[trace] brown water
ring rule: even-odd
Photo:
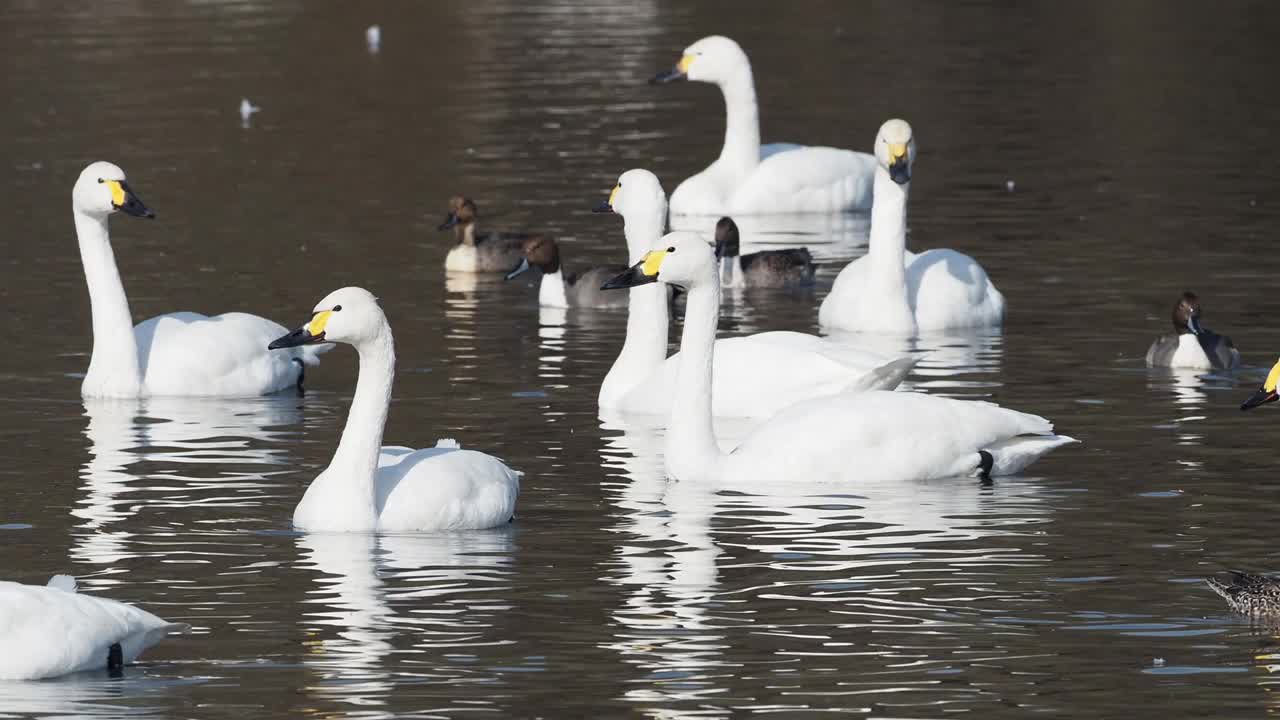
[[[1274,572],[1277,417],[1235,410],[1280,351],[1280,299],[1271,296],[1280,181],[1278,7],[1273,3],[814,3],[149,3],[12,2],[0,9],[4,195],[9,205],[0,264],[6,350],[0,357],[0,577],[39,584],[56,571],[76,574],[87,592],[133,602],[196,630],[158,646],[119,680],[93,675],[0,687],[2,715],[218,717],[718,716],[831,712],[880,717],[1011,716],[1037,710],[1081,716],[1256,716],[1273,709],[1273,638],[1230,615],[1201,579],[1231,566]],[[775,493],[718,493],[662,480],[659,433],[599,421],[596,388],[622,341],[622,314],[539,312],[533,282],[447,281],[441,269],[448,239],[434,232],[452,192],[473,194],[491,226],[554,231],[570,264],[622,261],[621,221],[588,213],[628,167],[652,168],[668,188],[712,160],[722,138],[722,105],[711,85],[646,86],[691,41],[716,31],[738,39],[754,60],[765,139],[867,148],[884,118],[909,118],[920,144],[911,204],[912,247],[949,246],[978,256],[1010,302],[1005,335],[936,342],[912,384],[935,392],[986,398],[1047,416],[1082,442],[988,488],[969,480],[832,490],[779,479]],[[306,536],[290,531],[291,508],[330,456],[354,385],[354,353],[340,347],[309,375],[310,393],[249,401],[82,403],[77,389],[91,349],[87,297],[67,205],[79,169],[95,158],[119,162],[158,221],[114,220],[114,243],[136,320],[174,310],[255,312],[294,326],[328,290],[357,283],[379,294],[397,334],[400,364],[387,442],[423,445],[450,436],[525,470],[517,522],[509,530],[442,536]],[[1206,322],[1241,344],[1247,368],[1203,377],[1146,371],[1142,355],[1184,287],[1206,299]],[[750,294],[725,308],[724,334],[779,328],[816,330],[816,307],[841,264],[826,264],[814,294]],[[848,218],[805,240],[824,259],[855,255],[866,219]],[[235,110],[244,95],[263,108],[244,129]],[[381,23],[383,52],[367,54],[362,31]]]

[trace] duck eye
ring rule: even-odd
[[[333,309],[334,312],[340,311],[342,310],[342,306],[340,305],[335,305]]]

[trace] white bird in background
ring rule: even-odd
[[[368,27],[365,34],[368,51],[371,54],[378,54],[380,50],[381,38],[381,31],[380,26],[375,24]]]
[[[158,643],[170,632],[186,632],[190,626],[168,622],[150,613],[119,601],[77,594],[75,577],[56,574],[45,587],[0,581],[0,647],[6,649],[0,655],[0,680],[34,680],[93,670],[119,672],[124,665],[132,663],[142,652]]]
[[[210,317],[194,312],[179,312],[156,316],[134,326],[109,235],[108,218],[116,212],[138,217],[154,218],[155,214],[140,201],[127,182],[123,171],[113,163],[98,161],[84,168],[73,189],[73,217],[91,305],[93,350],[81,390],[83,397],[212,396],[226,397],[263,395],[302,385],[304,366],[319,364],[318,354],[329,347],[304,348],[286,353],[270,353],[265,346],[287,329],[271,320],[237,311]]]
[[[248,98],[242,98],[239,108],[239,112],[243,127],[249,127],[252,115],[260,111],[260,107],[252,104]]]

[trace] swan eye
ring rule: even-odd
[[[340,311],[342,310],[342,306],[340,305],[335,305],[333,309],[334,312]]]
[[[669,253],[674,253],[677,249],[673,246],[669,247],[668,247],[666,252]]]
[[[97,181],[100,185],[101,184],[105,181],[101,178],[98,178]]]

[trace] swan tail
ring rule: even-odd
[[[1062,446],[1079,442],[1073,438],[1063,435],[1035,435],[1031,436],[1018,436],[987,446],[983,450],[988,457],[982,458],[981,466],[989,465],[985,474],[992,476],[1017,474],[1051,451]]]
[[[903,357],[867,371],[853,382],[844,388],[843,392],[854,393],[876,390],[894,390],[902,383],[919,361],[919,357]]]
[[[48,587],[61,590],[66,592],[73,593],[77,592],[77,582],[74,576],[59,574],[51,577],[47,584]]]

